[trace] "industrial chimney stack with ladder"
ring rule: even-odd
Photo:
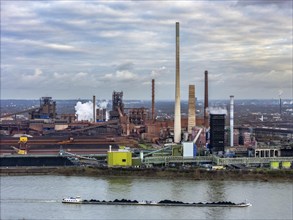
[[[180,61],[179,54],[180,56],[179,49],[179,22],[176,22],[176,73],[175,92],[175,101],[174,120],[174,142],[176,143],[180,143],[181,139],[181,116],[180,97]]]

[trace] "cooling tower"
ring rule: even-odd
[[[180,59],[179,54],[180,56],[179,49],[179,22],[176,22],[176,73],[175,92],[175,101],[174,120],[174,141],[175,143],[179,143],[181,140],[181,117],[180,98]]]

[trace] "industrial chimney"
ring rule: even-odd
[[[189,85],[189,89],[188,110],[188,133],[190,134],[192,131],[192,129],[195,125],[196,118],[195,109],[195,85]]]
[[[204,125],[207,129],[209,123],[208,120],[208,72],[206,69],[205,74],[205,87],[204,102]]]
[[[279,112],[281,118],[282,115],[282,100],[280,96],[279,101]]]
[[[174,120],[174,141],[175,143],[179,143],[181,140],[181,117],[180,98],[180,71],[179,44],[179,22],[176,22],[176,73],[175,92],[175,101]]]
[[[155,81],[156,80],[152,79],[152,119],[154,122],[155,118]]]
[[[232,94],[230,97],[230,146],[233,147],[234,145],[234,97]]]
[[[93,121],[95,124],[96,120],[96,98],[94,94],[93,99]]]

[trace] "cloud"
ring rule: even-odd
[[[120,71],[127,70],[132,70],[134,67],[134,63],[132,62],[127,62],[123,63],[119,65],[115,68],[118,68],[116,69]]]
[[[37,68],[35,69],[33,74],[27,74],[23,73],[21,77],[23,82],[35,82],[33,81],[37,82],[41,80],[42,80],[43,76],[43,71],[41,69]]]
[[[151,71],[151,77],[154,78],[158,77],[162,75],[167,72],[167,70],[165,66],[162,66],[162,67],[155,69]]]
[[[281,88],[288,89],[292,88],[292,72],[288,71],[282,72],[283,71],[270,70],[272,71],[257,73],[252,72],[242,73],[239,78],[239,76],[234,76],[231,80],[232,83],[233,81],[233,85],[237,87],[238,86],[245,87],[253,89],[253,87],[259,87],[267,89],[277,89]],[[238,81],[241,76],[242,81]]]
[[[42,75],[42,70],[41,70],[37,68],[35,70],[34,77],[38,77]]]
[[[66,51],[74,51],[75,49],[74,47],[69,45],[55,44],[44,44],[43,46],[47,47],[48,48],[57,50]]]
[[[134,73],[127,70],[123,70],[121,71],[117,70],[115,73],[111,73],[105,74],[102,78],[102,79],[114,81],[129,81],[127,82],[134,80],[138,79],[138,78],[137,74]]]
[[[213,83],[215,84],[213,85],[222,84],[225,82],[225,77],[224,79],[223,74],[219,73],[221,74],[209,74],[209,80],[212,84]]]
[[[84,78],[88,76],[88,73],[82,72],[80,72],[76,74],[75,77],[76,79],[80,78]]]
[[[283,93],[282,97],[292,97],[292,25],[292,1],[279,0],[273,1],[259,1],[233,0],[229,1],[163,1],[159,4],[155,1],[36,1],[1,1],[1,93],[3,98],[38,98],[39,94],[45,91],[55,98],[67,98],[86,97],[98,92],[104,98],[110,98],[113,90],[123,90],[125,95],[134,100],[137,96],[141,99],[151,97],[143,91],[149,90],[151,78],[156,78],[156,97],[163,99],[170,99],[170,93],[174,94],[175,66],[175,22],[180,21],[180,65],[182,94],[187,96],[188,84],[195,84],[197,89],[196,93],[199,99],[203,97],[203,74],[206,69],[210,72],[211,98],[225,98],[232,94],[247,98],[254,98],[256,93],[263,98],[271,98],[273,91],[282,89]]]
[[[261,6],[272,5],[282,6],[289,5],[291,4],[292,6],[292,1],[290,0],[264,0],[266,1],[262,0],[255,0],[251,1],[247,0],[238,0],[237,3],[237,5],[242,6],[257,5]]]

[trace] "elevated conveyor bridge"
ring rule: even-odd
[[[35,107],[37,108],[32,108],[25,110],[14,113],[7,114],[3,115],[0,115],[0,118],[4,118],[12,116],[15,116],[19,114],[30,112],[40,109],[40,107]]]
[[[261,158],[255,157],[250,157],[228,158],[221,158],[213,155],[211,156],[198,156],[194,158],[188,158],[180,156],[176,156],[148,157],[144,158],[144,164],[149,165],[151,164],[156,165],[163,164],[167,166],[171,163],[187,164],[191,164],[212,163],[216,165],[229,166],[229,165],[238,164],[245,165],[243,166],[249,167],[258,164],[268,164],[271,162],[275,161],[280,162],[287,161],[293,163],[293,157],[265,157]]]

